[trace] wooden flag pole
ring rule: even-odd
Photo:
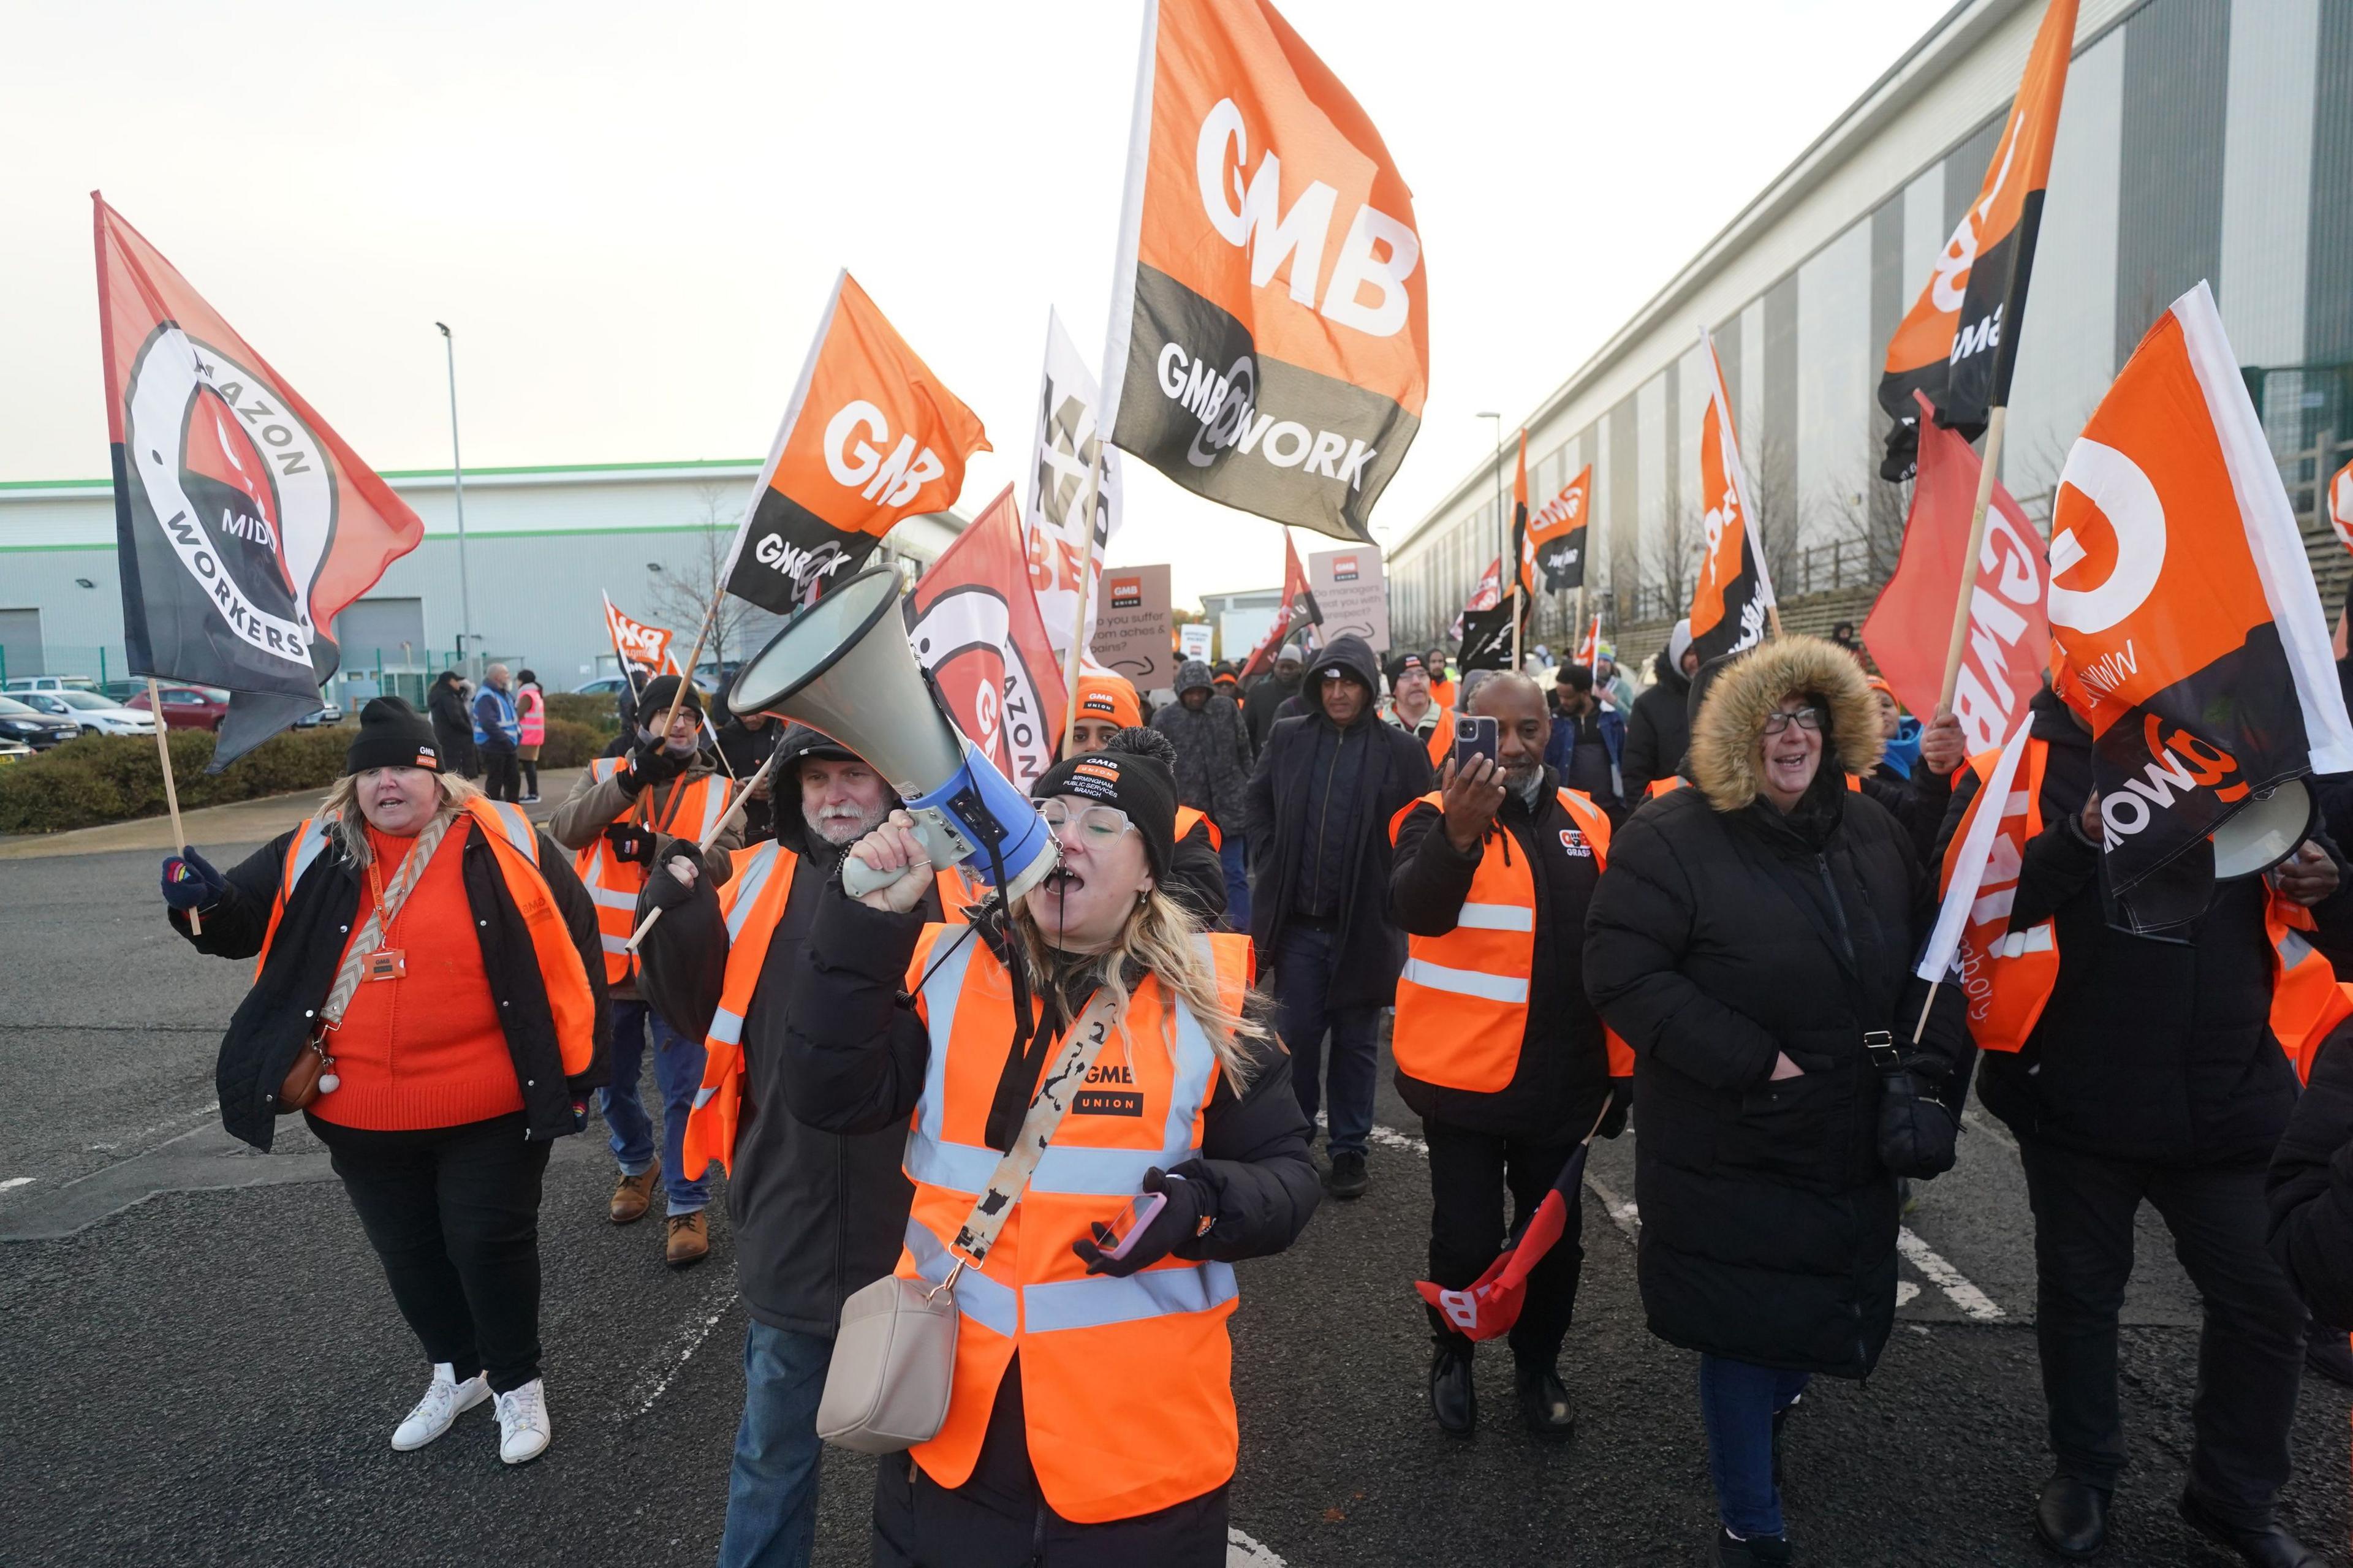
[[[1512,668],[1514,673],[1521,672],[1522,665],[1521,594],[1517,563],[1514,563],[1514,582],[1509,602],[1512,617]]]
[[[725,592],[723,586],[712,601],[700,627],[690,658],[683,666],[679,686],[674,693],[673,700],[657,733],[660,742],[667,746],[669,732],[681,706],[685,691],[691,683],[692,675],[720,602]]]
[[[1777,604],[1767,605],[1769,628],[1772,636],[1777,639],[1785,636]]]
[[[176,797],[176,790],[172,761],[168,750],[169,728],[163,714],[157,679],[151,675],[147,679],[150,710],[156,721],[159,757],[174,849],[177,853],[187,847]],[[192,934],[201,936],[202,931],[200,912],[191,909],[189,915]]]
[[[2006,405],[1997,405],[1989,411],[1985,449],[1973,509],[1971,525],[1960,575],[1936,717],[1941,719],[1950,715],[1968,635],[1976,574],[1976,563],[1983,546],[1991,494],[2001,453],[2006,426]]]
[[[705,854],[743,811],[751,792],[768,776],[782,752],[780,747],[774,749],[753,776],[735,791],[730,805],[720,820],[698,844],[698,858]],[[625,950],[635,954],[643,938],[664,912],[659,905],[650,909],[625,943]]]

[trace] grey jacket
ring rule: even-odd
[[[1176,778],[1180,804],[1204,812],[1228,837],[1240,832],[1253,757],[1248,731],[1238,704],[1214,688],[1208,665],[1194,659],[1181,667],[1175,687],[1180,700],[1154,714],[1150,726],[1167,737],[1176,750]],[[1195,687],[1208,689],[1211,694],[1199,711],[1186,709],[1181,697]]]

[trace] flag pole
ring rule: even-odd
[[[691,682],[692,675],[720,602],[726,590],[723,586],[713,597],[699,628],[689,660],[685,662],[672,702],[658,732],[663,744],[667,745],[669,731],[682,704],[684,693]]]
[[[1985,452],[1979,473],[1968,543],[1963,562],[1936,715],[1938,720],[1950,715],[1967,639],[1976,581],[1975,563],[1983,546],[1991,494],[2001,453],[2006,426],[2006,404],[1993,405],[1989,411]]]
[[[743,788],[732,792],[733,798],[718,822],[697,845],[698,859],[707,853],[719,837],[736,820],[747,803],[751,790],[757,787],[769,774],[781,752],[780,747],[773,750],[758,770]],[[635,954],[643,939],[663,912],[661,905],[649,910],[625,943],[625,950]]]
[[[1073,739],[1077,709],[1077,691],[1084,652],[1085,635],[1094,568],[1095,515],[1099,502],[1100,479],[1105,458],[1099,449],[1096,460],[1090,464],[1087,482],[1082,497],[1085,547],[1080,562],[1075,613],[1065,664],[1065,715],[1057,756],[1067,753]]]
[[[172,762],[168,749],[169,728],[163,715],[157,679],[152,675],[146,679],[150,710],[155,720],[159,757],[174,849],[184,849],[188,847],[184,834]],[[192,934],[202,936],[201,914],[193,909],[188,911]]]

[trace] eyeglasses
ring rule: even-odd
[[[1819,710],[1811,707],[1803,707],[1791,711],[1776,710],[1766,717],[1762,731],[1767,736],[1783,733],[1793,722],[1806,731],[1820,731],[1823,718]]]
[[[1134,828],[1129,815],[1118,808],[1103,805],[1089,805],[1074,808],[1058,797],[1042,802],[1039,812],[1050,831],[1059,837],[1066,826],[1076,823],[1084,843],[1106,846]]]

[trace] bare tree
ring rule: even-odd
[[[646,599],[652,616],[673,631],[675,656],[682,664],[708,612],[712,621],[703,640],[703,656],[722,669],[747,656],[774,626],[777,619],[742,599],[722,594],[727,555],[743,512],[741,490],[712,481],[695,486],[693,509],[687,531],[664,563],[648,564]]]

